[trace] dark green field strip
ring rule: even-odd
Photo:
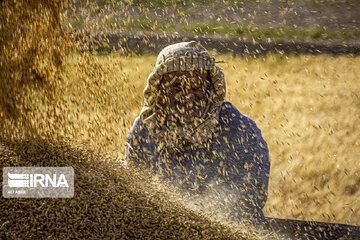
[[[105,53],[109,53],[114,50],[119,50],[123,53],[128,54],[141,54],[148,53],[157,54],[163,48],[171,44],[183,41],[198,41],[209,50],[214,50],[218,53],[230,53],[236,55],[265,55],[271,53],[281,56],[285,54],[310,54],[314,55],[319,54],[342,55],[360,55],[360,44],[349,44],[309,41],[272,41],[232,39],[219,37],[215,37],[183,35],[158,35],[154,34],[142,35],[123,34],[113,33],[104,33],[92,35],[92,39],[103,39],[90,44],[90,49]],[[77,36],[76,41],[80,41],[87,46],[86,37],[81,34]],[[106,44],[100,44],[101,41]]]
[[[348,41],[354,39],[360,38],[360,31],[356,30],[344,29],[340,31],[331,30],[319,27],[311,29],[305,29],[290,27],[271,27],[261,28],[249,27],[244,25],[236,26],[213,23],[197,23],[195,24],[186,26],[180,29],[184,32],[187,32],[197,34],[202,33],[207,34],[211,34],[228,35],[231,37],[240,37],[245,36],[252,37],[258,39],[264,39],[268,38],[276,40],[282,39],[293,40],[317,39],[330,40],[339,40]]]
[[[301,41],[306,40],[334,40],[347,42],[348,41],[355,40],[360,38],[360,30],[352,28],[344,28],[341,30],[334,30],[321,27],[317,27],[310,29],[297,28],[288,26],[280,27],[253,27],[237,24],[227,24],[215,22],[199,22],[186,25],[181,25],[172,23],[171,19],[165,20],[159,20],[153,17],[143,18],[137,17],[133,17],[126,19],[111,17],[106,20],[98,22],[95,21],[91,24],[86,25],[86,29],[92,29],[95,25],[99,26],[98,30],[116,29],[127,32],[146,31],[151,31],[157,33],[161,33],[165,32],[170,34],[176,31],[181,34],[200,35],[215,35],[225,37],[236,38],[241,37],[258,39],[263,40],[267,39],[276,40],[297,40]],[[76,29],[80,29],[85,27],[84,19],[79,17],[71,20],[72,26]]]

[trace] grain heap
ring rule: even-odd
[[[164,202],[164,196],[161,192],[152,191],[148,180],[124,168],[122,164],[104,156],[96,155],[90,151],[71,147],[65,142],[57,143],[46,140],[31,139],[20,141],[2,142],[0,146],[0,167],[9,166],[73,166],[75,171],[75,197],[70,199],[4,199],[0,200],[1,216],[0,238],[15,239],[70,238],[103,239],[114,238],[118,239],[151,238],[170,239],[251,239],[250,234],[237,233],[224,226],[209,220],[197,213],[178,208],[178,204]]]

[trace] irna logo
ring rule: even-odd
[[[48,187],[49,185],[53,187],[69,187],[69,185],[64,174],[60,174],[58,177],[57,174],[16,174],[8,173],[8,186],[11,187]]]
[[[74,195],[74,169],[71,167],[3,167],[3,196],[6,198],[72,198]]]

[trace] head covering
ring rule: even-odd
[[[220,109],[225,97],[226,92],[224,75],[220,68],[215,65],[215,59],[211,57],[204,47],[195,41],[183,42],[168,46],[159,53],[154,71],[149,76],[147,80],[147,85],[144,91],[144,106],[140,114],[140,118],[148,126],[151,136],[166,145],[173,145],[184,139],[193,143],[199,143],[209,138],[218,122]],[[165,112],[161,104],[163,97],[160,88],[162,77],[166,73],[182,71],[192,71],[195,70],[208,70],[210,78],[209,98],[207,102],[206,110],[197,125],[178,126],[174,129],[170,129],[171,124],[168,124],[171,120],[170,116],[166,116]]]

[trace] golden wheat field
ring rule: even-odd
[[[360,154],[360,100],[359,96],[360,88],[360,57],[340,56],[342,57],[320,56],[285,56],[271,55],[264,57],[233,57],[229,55],[216,55],[216,60],[226,60],[220,65],[223,69],[227,85],[227,98],[242,112],[255,120],[269,146],[271,163],[269,197],[264,211],[266,216],[273,217],[321,221],[360,225],[360,165],[358,161]],[[66,59],[65,70],[56,86],[56,99],[45,99],[42,91],[32,91],[27,94],[28,110],[25,114],[31,125],[42,137],[66,139],[70,142],[79,143],[109,156],[116,161],[124,161],[124,147],[126,136],[143,104],[142,92],[146,84],[147,77],[153,68],[157,57],[152,55],[136,56],[125,56],[113,54],[94,56],[89,53],[69,55]],[[22,122],[15,123],[9,120],[4,126],[2,136],[15,137],[26,134],[28,126]],[[24,127],[25,131],[14,131],[14,125],[18,130]]]
[[[271,167],[269,196],[265,209],[266,216],[342,223],[360,225],[360,217],[360,133],[359,129],[360,121],[360,57],[302,56],[291,56],[287,57],[274,55],[257,58],[234,57],[226,55],[222,55],[215,58],[227,62],[219,65],[223,68],[227,85],[227,100],[231,101],[240,111],[254,119],[262,131],[270,149]],[[63,84],[65,109],[71,122],[72,130],[59,126],[57,131],[61,131],[77,141],[84,142],[119,159],[124,159],[124,146],[126,135],[143,104],[142,92],[145,86],[147,77],[154,67],[156,56],[137,56],[129,57],[112,55],[98,56],[95,66],[88,66],[85,72],[76,72],[76,66],[86,63],[86,56],[74,55],[67,60],[67,68]],[[92,77],[92,67],[102,69]],[[74,96],[82,97],[75,100]]]

